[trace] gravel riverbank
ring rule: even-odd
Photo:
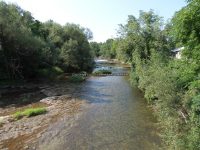
[[[88,104],[83,100],[78,99],[72,96],[77,87],[75,86],[63,84],[57,84],[53,86],[47,86],[39,91],[47,98],[42,98],[42,99],[32,104],[24,105],[21,107],[16,107],[11,105],[10,107],[0,107],[1,111],[0,120],[0,149],[7,150],[35,149],[38,149],[41,142],[48,142],[48,139],[54,138],[59,131],[56,130],[56,126],[64,125],[61,122],[68,119],[67,124],[64,124],[65,128],[69,128],[75,124],[75,121],[81,116],[82,108]],[[29,118],[25,117],[19,120],[15,120],[12,114],[17,111],[29,107],[29,106],[33,107],[42,106],[47,109],[47,113]],[[59,95],[61,96],[54,96]]]

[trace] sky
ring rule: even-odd
[[[63,25],[66,23],[73,23],[81,25],[81,26],[89,28],[93,33],[93,40],[99,42],[105,42],[108,38],[112,38],[116,37],[116,31],[118,28],[118,24],[125,24],[129,14],[138,17],[140,10],[148,11],[152,8],[155,12],[155,13],[161,16],[166,20],[172,17],[175,12],[179,10],[186,5],[185,0],[3,0],[6,2],[18,4],[22,9],[26,10],[31,12],[34,18],[40,21],[44,22],[51,19],[52,20]]]

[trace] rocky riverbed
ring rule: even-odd
[[[84,100],[80,100],[73,95],[76,94],[76,89],[79,86],[63,83],[59,83],[52,85],[39,86],[38,90],[34,91],[28,90],[30,91],[25,93],[15,92],[16,93],[21,93],[16,95],[17,98],[22,97],[34,98],[35,100],[31,103],[24,103],[23,105],[19,105],[19,103],[15,104],[9,104],[5,104],[0,107],[0,149],[10,150],[33,149],[39,149],[40,142],[49,142],[45,139],[50,139],[57,135],[59,131],[56,131],[56,126],[62,126],[66,129],[72,127],[81,114],[83,106],[86,106],[87,104]],[[22,110],[26,108],[33,108],[38,106],[47,108],[47,113],[33,117],[29,118],[25,117],[19,120],[15,120],[12,114],[18,110]],[[67,120],[67,124],[62,124],[62,120]],[[9,101],[9,96],[4,96],[3,103],[7,97]],[[36,99],[35,94],[40,94]]]

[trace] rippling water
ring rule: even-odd
[[[62,130],[49,144],[42,147],[46,149],[68,150],[154,150],[159,149],[160,145],[160,139],[157,133],[156,124],[156,120],[152,114],[152,112],[147,106],[143,98],[142,92],[141,94],[138,89],[132,88],[129,83],[127,77],[114,76],[110,76],[106,77],[92,77],[85,82],[80,86],[76,92],[76,95],[81,98],[86,100],[89,104],[88,108],[84,110],[83,114],[74,126],[68,131]],[[116,71],[124,71],[126,69],[116,65],[111,68]]]

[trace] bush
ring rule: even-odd
[[[82,82],[86,80],[86,77],[81,74],[73,74],[73,75],[69,77],[69,81],[72,82]]]
[[[40,69],[38,71],[38,75],[41,77],[47,77],[54,78],[54,77],[59,75],[65,72],[60,68],[56,66],[54,66],[50,68],[46,68]]]
[[[111,70],[101,69],[103,70],[98,70],[92,73],[95,75],[102,74],[112,74],[112,71]]]
[[[52,72],[54,72],[56,74],[61,74],[65,72],[60,68],[56,66],[53,66],[52,68]]]
[[[25,111],[19,111],[14,114],[14,118],[18,120],[19,119],[25,116],[30,117],[42,114],[46,113],[48,111],[44,108],[29,108],[27,109],[23,110]]]

